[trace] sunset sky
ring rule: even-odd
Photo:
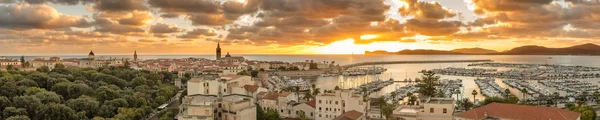
[[[220,42],[224,52],[242,54],[360,54],[367,50],[378,50],[397,51],[405,49],[435,49],[446,50],[478,47],[502,51],[525,45],[539,45],[549,47],[564,47],[587,43],[600,44],[600,3],[596,0],[409,0],[0,0],[0,55],[46,55],[67,54],[71,55],[86,54],[91,50],[98,54],[132,54],[135,49],[141,54],[214,54],[217,42]]]

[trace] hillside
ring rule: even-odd
[[[593,44],[587,43],[589,44],[578,45],[570,47],[562,48],[550,48],[539,46],[525,46],[514,48],[508,51],[500,53],[501,54],[514,55],[600,55],[600,46]]]
[[[497,51],[487,49],[479,48],[462,48],[460,49],[455,49],[450,51],[453,52],[468,54],[486,54],[497,53]]]

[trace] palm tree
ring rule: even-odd
[[[408,105],[414,105],[416,101],[416,97],[412,95],[414,94],[412,92],[408,92],[407,95],[407,97],[409,97]]]
[[[505,89],[505,91],[504,92],[507,97],[511,95],[511,93],[509,89]]]
[[[304,95],[304,100],[305,98],[308,102],[309,101],[314,97],[311,92],[305,92]]]
[[[387,107],[387,103],[384,97],[382,96],[379,97],[379,99],[378,97],[376,102],[378,106],[379,104],[380,110],[380,115],[383,119],[383,109],[386,105]]]
[[[522,89],[523,95],[523,99],[526,100],[526,95],[528,92],[529,91],[525,88]]]
[[[555,106],[556,108],[558,104],[560,97],[559,99],[560,96],[558,92],[554,92],[553,95],[555,102]]]
[[[392,101],[392,102],[396,103],[393,101],[396,101],[396,97],[397,93],[395,91],[390,93]]]
[[[475,101],[475,98],[478,93],[476,90],[473,90],[472,93],[473,97],[473,101]]]
[[[293,92],[296,94],[298,102],[299,102],[300,99],[299,94],[300,90],[300,86],[295,86],[297,87],[293,87]]]
[[[459,98],[459,94],[460,96],[461,92],[459,89],[456,89],[455,92],[457,96],[458,97],[456,97],[458,101]]]

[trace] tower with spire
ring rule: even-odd
[[[137,56],[137,51],[135,49],[134,54],[134,61],[135,61],[139,60],[137,58],[138,54]]]
[[[220,60],[221,58],[221,52],[220,43],[218,43],[216,50],[216,60]]]
[[[88,58],[93,59],[95,58],[95,53],[94,55],[93,51],[90,51],[89,55],[88,53]]]

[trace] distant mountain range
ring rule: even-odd
[[[587,43],[589,44],[578,45],[570,47],[562,48],[549,48],[541,46],[533,46],[535,45],[527,46],[517,47],[507,51],[499,52],[492,50],[480,48],[466,48],[456,49],[448,51],[444,50],[427,50],[423,49],[411,50],[404,50],[396,52],[379,51],[375,51],[371,52],[366,50],[365,54],[386,54],[409,55],[600,55],[600,46],[595,44]]]

